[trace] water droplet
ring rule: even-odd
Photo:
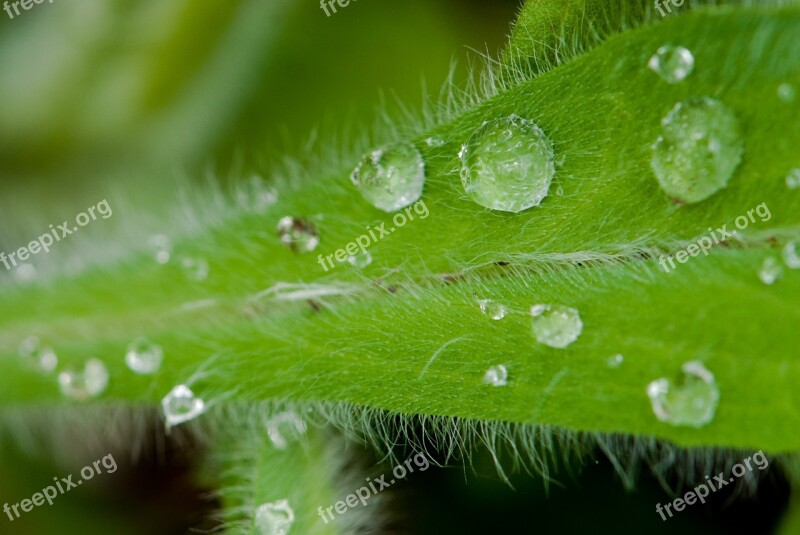
[[[770,256],[765,258],[762,263],[758,273],[760,280],[767,285],[773,285],[782,275],[783,271],[782,267],[776,258]]]
[[[675,84],[685,79],[694,70],[694,57],[690,50],[680,46],[668,46],[661,46],[652,57],[648,60],[648,67],[661,77],[665,81],[670,84]]]
[[[371,254],[367,251],[365,251],[352,256],[348,256],[347,261],[353,266],[357,268],[362,269],[370,265],[373,259]]]
[[[443,139],[439,137],[433,136],[425,139],[426,144],[430,147],[435,148],[442,147],[445,143],[444,139]]]
[[[377,149],[364,156],[351,174],[351,180],[365,199],[377,208],[387,212],[398,210],[417,201],[422,195],[425,179],[424,162],[418,149],[411,143],[403,142]]]
[[[660,421],[676,426],[702,427],[713,420],[719,398],[719,390],[713,374],[697,361],[689,361],[682,365],[682,375],[679,381],[674,383],[665,377],[652,381],[647,388],[647,394],[650,400],[653,412]]]
[[[13,274],[17,281],[22,284],[27,284],[33,282],[36,278],[38,273],[36,268],[33,264],[27,263],[23,263],[18,266],[14,269]]]
[[[312,251],[318,246],[320,241],[314,224],[307,220],[289,216],[285,216],[279,220],[277,227],[277,232],[281,242],[289,247],[296,252],[308,252]]]
[[[125,357],[125,361],[128,367],[134,372],[140,374],[149,374],[153,373],[159,369],[163,358],[163,349],[158,345],[151,342],[144,338],[138,338],[129,345]]]
[[[268,420],[266,424],[267,431],[271,441],[276,448],[282,450],[286,449],[290,440],[298,440],[306,431],[306,424],[295,412],[290,410],[281,413]]]
[[[187,278],[194,281],[203,281],[208,277],[209,271],[209,267],[208,263],[204,258],[184,257],[181,262],[183,270]]]
[[[624,360],[623,354],[615,354],[607,359],[607,365],[611,368],[617,368],[621,366]]]
[[[492,365],[486,372],[483,378],[483,382],[495,387],[504,386],[507,384],[508,373],[505,365]]]
[[[287,535],[294,521],[295,517],[294,512],[285,498],[271,503],[266,503],[261,505],[256,509],[255,516],[255,525],[260,535]]]
[[[578,310],[562,305],[537,304],[531,307],[530,313],[533,318],[533,333],[538,342],[553,348],[565,348],[574,342],[582,332],[583,325]]]
[[[785,179],[785,183],[789,189],[796,189],[800,188],[800,168],[794,168],[788,173]]]
[[[83,400],[98,396],[106,389],[109,381],[109,374],[107,368],[100,360],[92,358],[87,361],[82,372],[71,370],[61,372],[58,377],[59,384],[63,395],[73,399]]]
[[[800,269],[800,254],[797,250],[797,243],[793,241],[789,241],[784,247],[782,253],[783,259],[785,264],[791,269]]]
[[[671,197],[690,203],[702,201],[726,186],[742,159],[743,143],[739,124],[735,115],[721,102],[712,98],[702,97],[679,103],[662,119],[662,133],[652,146],[651,166],[662,189]]]
[[[205,403],[202,399],[197,397],[188,386],[181,384],[173,388],[162,400],[162,407],[167,427],[175,426],[193,419],[201,414],[205,408]]]
[[[37,336],[29,336],[22,341],[19,346],[19,354],[25,361],[39,371],[47,373],[52,372],[56,368],[58,361],[57,355],[52,348],[43,345]]]
[[[277,202],[278,195],[276,190],[267,186],[267,184],[261,176],[252,176],[241,184],[236,192],[236,197],[238,204],[247,210],[259,213],[265,213],[269,207]]]
[[[172,245],[170,239],[165,234],[157,234],[150,237],[148,241],[148,245],[154,257],[159,264],[165,264],[169,262],[172,251]]]
[[[551,141],[535,122],[513,115],[508,117],[486,122],[474,132],[458,154],[462,164],[461,178],[464,189],[476,203],[487,208],[515,213],[540,204],[547,195],[555,171],[553,145]]]
[[[501,320],[507,315],[507,307],[502,304],[490,299],[483,299],[478,301],[482,313],[494,320]]]
[[[787,83],[783,83],[778,86],[777,91],[777,95],[780,100],[785,103],[791,103],[795,101],[796,95],[796,89],[791,84]]]

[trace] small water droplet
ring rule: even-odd
[[[652,146],[651,166],[662,189],[671,197],[690,203],[702,201],[726,186],[741,161],[743,150],[741,131],[736,116],[721,102],[712,98],[702,97],[679,103],[662,119],[662,133]]]
[[[282,499],[271,503],[266,503],[261,505],[256,509],[255,516],[255,525],[260,535],[287,535],[295,519],[295,515],[293,510],[286,499]]]
[[[58,361],[57,355],[52,348],[43,345],[38,337],[34,336],[29,336],[22,341],[19,346],[19,354],[27,363],[39,371],[47,373],[52,372],[56,368]]]
[[[767,285],[772,285],[782,276],[783,268],[776,258],[770,256],[765,258],[762,263],[758,273],[760,280]]]
[[[109,373],[104,363],[97,359],[91,358],[85,363],[83,371],[68,370],[60,373],[58,379],[62,394],[73,399],[83,400],[95,397],[102,393],[107,387],[109,380]]]
[[[202,414],[205,408],[205,402],[200,398],[196,396],[188,386],[181,384],[173,388],[162,400],[162,407],[166,422],[167,427],[175,426],[193,419]]]
[[[507,307],[502,304],[490,299],[483,299],[478,301],[481,312],[494,320],[501,320],[507,315]]]
[[[506,366],[502,365],[492,365],[486,372],[483,378],[483,382],[495,387],[504,386],[507,384],[508,372]]]
[[[796,189],[800,188],[800,168],[793,168],[787,175],[785,179],[785,183],[789,189]]]
[[[565,348],[574,342],[582,332],[583,325],[578,310],[562,305],[537,304],[531,307],[530,313],[533,318],[533,334],[538,342],[553,348]]]
[[[23,263],[18,266],[14,269],[13,274],[16,280],[21,284],[27,284],[33,282],[36,278],[38,273],[36,268],[33,264],[27,263]]]
[[[278,196],[276,190],[267,186],[267,184],[261,176],[254,175],[242,183],[236,191],[236,197],[238,204],[247,210],[263,214],[267,211],[268,207],[276,203]]]
[[[267,431],[271,441],[276,448],[282,450],[286,449],[290,440],[298,440],[306,431],[306,424],[295,412],[290,410],[281,413],[269,419],[266,424]]]
[[[285,216],[279,220],[277,227],[277,232],[281,242],[289,247],[296,252],[309,252],[314,250],[318,246],[320,242],[316,228],[313,223],[305,219],[288,216]]]
[[[516,213],[538,205],[546,197],[555,172],[553,143],[535,122],[513,114],[508,117],[486,122],[474,132],[458,154],[462,164],[461,177],[463,188],[478,205],[491,209]]]
[[[422,195],[425,179],[424,161],[418,149],[412,143],[402,142],[377,149],[364,156],[351,174],[351,181],[359,190],[362,196],[375,207],[387,212],[395,211],[416,202]]]
[[[152,236],[148,240],[148,245],[154,257],[159,264],[165,264],[169,262],[172,251],[172,245],[170,239],[165,234],[157,234]]]
[[[778,98],[785,103],[791,103],[795,101],[796,95],[796,89],[791,84],[787,83],[783,83],[778,86],[777,91]]]
[[[668,45],[660,47],[652,57],[648,60],[648,67],[657,74],[665,81],[670,84],[674,84],[683,80],[692,73],[694,66],[694,57],[690,50],[680,46],[672,46]]]
[[[163,349],[158,345],[151,342],[145,338],[138,338],[129,344],[125,357],[125,361],[128,367],[134,372],[140,374],[150,374],[156,372],[160,367],[163,357]]]
[[[785,264],[791,269],[800,269],[800,254],[797,249],[797,242],[791,241],[784,246],[782,253],[783,259]]]
[[[184,257],[181,261],[182,268],[187,278],[194,281],[203,281],[208,277],[209,271],[209,267],[208,263],[204,258]]]
[[[348,256],[347,261],[353,266],[359,269],[363,269],[371,264],[373,260],[372,255],[367,251],[362,252],[355,255]]]
[[[439,137],[433,136],[425,139],[426,144],[430,147],[435,148],[442,147],[445,143],[444,139],[443,139]]]
[[[682,365],[682,375],[679,381],[673,383],[669,378],[662,378],[652,381],[647,388],[647,394],[650,400],[653,412],[660,421],[676,426],[687,426],[699,428],[709,423],[713,420],[719,398],[719,390],[713,374],[697,361],[689,361]]]
[[[623,354],[615,354],[607,359],[607,365],[611,368],[617,368],[621,366],[624,360]]]

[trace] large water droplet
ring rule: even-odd
[[[496,387],[507,385],[508,372],[506,366],[502,365],[493,365],[484,373],[483,382]]]
[[[762,263],[758,273],[760,280],[767,285],[772,285],[782,276],[783,270],[782,266],[776,258],[770,256],[765,258]]]
[[[184,257],[181,261],[182,268],[187,278],[193,281],[203,281],[208,277],[209,271],[209,267],[208,263],[204,258],[188,257]]]
[[[377,149],[366,155],[351,173],[351,180],[365,199],[377,208],[387,212],[398,210],[417,201],[422,195],[425,179],[424,161],[418,149],[411,143],[403,142]]]
[[[478,301],[481,312],[494,320],[501,320],[507,315],[507,308],[503,304],[490,299],[483,299]]]
[[[106,389],[109,381],[109,374],[105,365],[97,359],[92,358],[85,363],[83,371],[68,370],[60,373],[58,379],[62,393],[69,398],[83,400],[98,396]]]
[[[277,232],[281,242],[289,247],[296,252],[308,252],[312,251],[318,246],[320,241],[314,224],[305,219],[288,216],[285,216],[279,220],[277,227]]]
[[[719,398],[719,391],[713,374],[697,361],[690,361],[682,365],[682,375],[679,381],[673,382],[667,378],[661,378],[651,382],[647,388],[647,394],[650,400],[653,412],[660,421],[676,426],[702,427],[713,420]]]
[[[260,535],[287,535],[295,519],[295,515],[286,498],[270,503],[261,504],[256,510],[255,515],[255,525]]]
[[[789,189],[796,189],[800,188],[800,168],[794,168],[788,173],[785,179],[785,183]]]
[[[718,100],[702,97],[679,103],[662,119],[662,133],[652,146],[651,166],[662,189],[673,198],[690,203],[702,201],[726,186],[741,161],[743,150],[743,144],[739,123],[734,113]]]
[[[367,250],[362,253],[358,253],[352,256],[348,256],[347,261],[353,266],[357,268],[362,269],[370,265],[373,259],[371,254]]]
[[[281,413],[271,418],[266,422],[266,426],[269,437],[273,444],[278,449],[283,450],[287,448],[289,441],[298,440],[306,431],[306,424],[295,412],[290,410]]]
[[[188,386],[181,384],[173,388],[162,400],[162,407],[167,426],[172,427],[193,419],[201,414],[205,408],[205,404],[203,400],[195,395]]]
[[[652,57],[648,60],[648,67],[661,77],[667,83],[674,84],[683,80],[694,70],[694,57],[690,50],[680,46],[672,46],[668,45],[660,47]]]
[[[164,234],[157,234],[152,236],[148,240],[148,245],[154,257],[159,264],[165,264],[169,262],[172,251],[172,244],[169,238]]]
[[[486,122],[474,132],[458,154],[462,164],[461,178],[464,189],[477,204],[491,209],[512,212],[518,212],[540,204],[547,194],[555,172],[553,144],[535,122],[515,115]]]
[[[125,357],[125,361],[128,367],[134,372],[140,374],[151,374],[158,370],[161,364],[163,357],[163,349],[158,345],[151,342],[144,338],[138,338],[129,345]]]
[[[35,336],[29,336],[22,341],[19,346],[19,353],[26,363],[30,365],[37,370],[46,373],[52,372],[56,367],[58,363],[58,359],[56,354],[53,349],[42,344],[39,338]]]
[[[795,101],[796,95],[796,89],[791,84],[787,83],[783,83],[778,86],[777,91],[778,98],[785,103],[791,103]]]
[[[789,241],[784,247],[782,253],[783,259],[785,264],[791,269],[800,269],[800,254],[797,249],[797,243],[793,241]]]
[[[252,176],[241,184],[236,192],[236,197],[238,204],[247,210],[259,213],[265,213],[270,206],[277,202],[277,191],[269,187],[261,176]]]
[[[531,307],[530,313],[533,318],[533,333],[538,342],[553,348],[565,348],[575,341],[582,332],[583,325],[578,310],[562,305],[537,304]]]

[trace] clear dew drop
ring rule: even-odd
[[[565,348],[574,342],[581,334],[583,326],[578,310],[561,305],[538,304],[531,307],[530,313],[533,318],[533,334],[538,342],[553,348]]]
[[[652,381],[647,387],[647,394],[650,400],[653,412],[660,421],[676,426],[686,426],[699,428],[711,422],[714,417],[719,398],[719,390],[713,374],[697,361],[690,361],[683,364],[681,378],[674,382],[667,378],[662,378]]]
[[[441,138],[436,136],[432,136],[425,139],[426,144],[430,147],[435,148],[442,147],[445,143],[444,139]]]
[[[783,83],[778,86],[777,91],[777,95],[780,100],[785,103],[791,103],[795,101],[796,97],[796,89],[791,84],[787,83]]]
[[[172,252],[172,243],[168,236],[164,234],[157,234],[152,236],[148,240],[148,246],[156,261],[160,264],[165,264],[169,262]]]
[[[97,359],[92,358],[85,363],[83,371],[68,370],[60,373],[58,377],[58,381],[62,394],[69,398],[79,400],[83,400],[95,397],[101,394],[107,387],[109,380],[109,373],[104,363]]]
[[[269,419],[266,423],[266,427],[270,440],[277,449],[284,450],[288,447],[289,442],[299,440],[301,436],[306,433],[306,425],[296,412],[290,410],[278,414]]]
[[[34,336],[29,336],[22,341],[19,345],[19,354],[24,360],[28,364],[37,370],[46,373],[54,371],[58,363],[58,359],[56,354],[52,348],[43,345],[38,337]]]
[[[490,209],[516,213],[538,205],[546,197],[555,172],[553,145],[551,141],[535,122],[512,114],[508,117],[486,122],[474,132],[459,153],[462,184],[466,192],[477,204]]]
[[[276,190],[267,186],[266,181],[260,176],[254,175],[242,183],[237,190],[235,195],[238,204],[248,211],[259,213],[265,213],[269,207],[277,202],[278,196]]]
[[[675,84],[680,82],[690,75],[694,69],[695,60],[692,52],[684,47],[667,45],[660,47],[652,57],[648,60],[648,67],[657,74],[665,81],[670,84]]]
[[[482,299],[478,301],[481,312],[493,320],[501,320],[506,316],[508,311],[506,306],[496,301],[489,299]]]
[[[280,219],[277,226],[277,232],[281,242],[296,252],[309,252],[314,250],[318,246],[320,242],[315,225],[309,221],[305,219],[289,216],[285,216]]]
[[[662,132],[652,146],[651,166],[662,189],[673,198],[689,203],[695,203],[706,199],[726,186],[741,161],[743,152],[743,141],[738,120],[732,111],[719,101],[711,98],[701,97],[678,103],[662,120]]]
[[[255,516],[255,524],[257,531],[260,535],[287,535],[295,519],[295,515],[293,510],[286,499],[282,499],[274,502],[262,504],[256,509]]]
[[[785,179],[786,186],[790,189],[800,189],[800,168],[793,168],[787,175]]]
[[[364,156],[352,172],[350,177],[352,182],[368,202],[380,210],[391,212],[412,204],[422,196],[425,179],[424,161],[418,149],[412,143],[402,142],[377,149]]]
[[[193,419],[199,416],[205,410],[205,402],[200,398],[196,396],[188,386],[181,384],[173,388],[162,400],[162,407],[167,427],[175,426]]]
[[[783,268],[777,259],[771,256],[764,259],[758,272],[759,279],[766,285],[772,285],[783,275]]]
[[[181,261],[181,265],[185,275],[190,280],[199,282],[205,280],[209,274],[209,267],[208,263],[204,258],[196,257],[184,257]]]
[[[373,260],[372,255],[367,251],[362,252],[355,255],[348,256],[347,260],[349,264],[359,269],[363,269],[371,264]]]
[[[608,367],[613,368],[617,368],[621,366],[624,360],[624,356],[621,354],[615,354],[607,359],[607,363]]]
[[[797,248],[797,242],[791,241],[784,246],[782,251],[782,255],[785,265],[791,269],[800,269],[800,254]]]
[[[163,351],[161,346],[151,342],[145,338],[138,338],[128,346],[125,357],[125,362],[129,369],[138,374],[151,374],[155,372],[159,369],[163,359]]]
[[[493,365],[486,371],[483,378],[483,382],[495,387],[503,386],[507,385],[508,373],[506,366],[501,364],[502,365]]]

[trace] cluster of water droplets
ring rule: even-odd
[[[798,245],[796,241],[789,241],[784,246],[781,252],[781,258],[784,264],[777,258],[773,256],[768,256],[763,259],[758,272],[759,279],[766,285],[773,285],[784,275],[784,266],[792,270],[800,269],[800,251],[798,251]]]
[[[58,363],[58,359],[56,353],[51,347],[44,345],[38,337],[34,336],[29,336],[22,341],[19,345],[19,354],[28,365],[39,371],[46,373],[54,371]]]

